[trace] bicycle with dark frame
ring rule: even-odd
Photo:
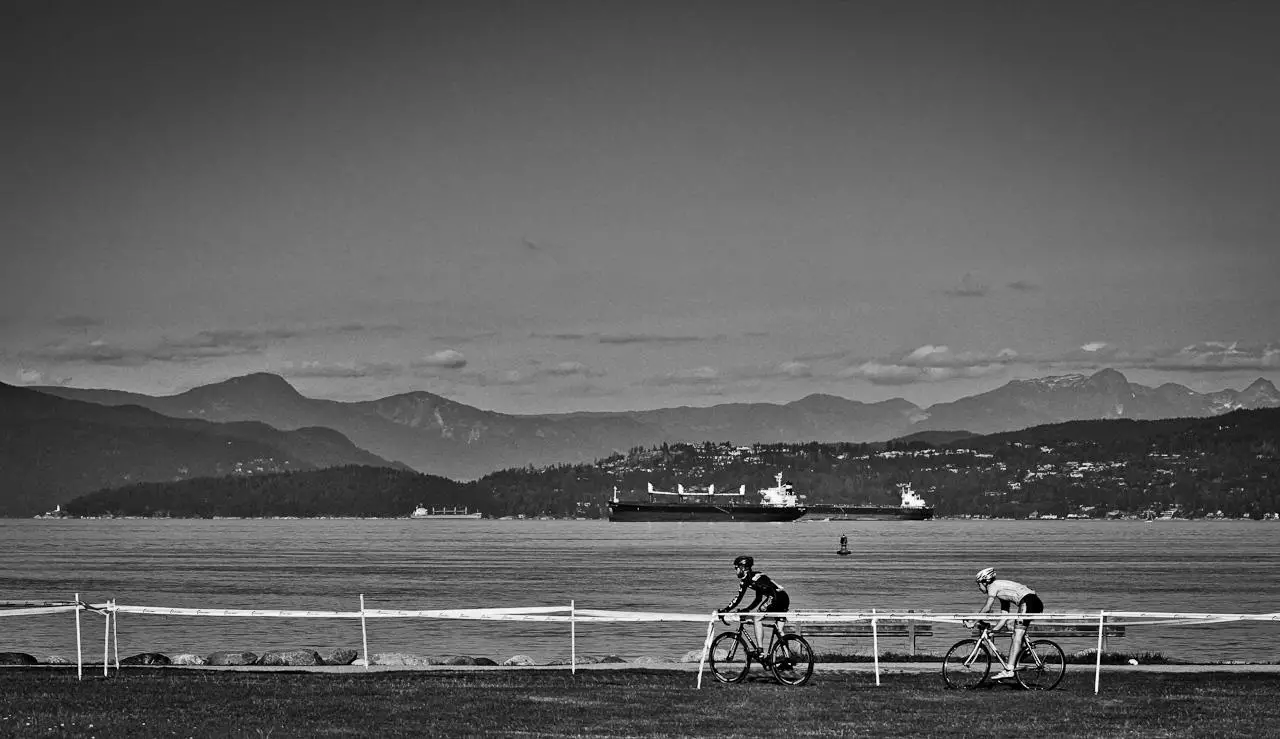
[[[811,677],[814,666],[813,651],[807,640],[797,634],[786,634],[781,623],[786,621],[784,616],[761,613],[735,613],[720,614],[719,619],[727,624],[726,616],[734,616],[739,622],[736,630],[722,632],[713,639],[708,656],[709,665],[713,675],[721,682],[736,683],[745,679],[754,661],[760,662],[780,682],[787,685],[802,685]],[[754,635],[752,625],[755,618],[765,619],[770,629],[770,637],[766,648],[762,650]]]

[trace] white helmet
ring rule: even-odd
[[[987,567],[978,572],[975,577],[975,581],[979,583],[984,583],[993,581],[996,577],[996,570],[991,567]]]

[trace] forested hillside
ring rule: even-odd
[[[768,485],[777,471],[812,503],[897,503],[896,483],[910,482],[943,517],[965,515],[1023,517],[1038,515],[1100,517],[1176,509],[1181,516],[1261,517],[1280,510],[1280,410],[1238,411],[1216,418],[1151,421],[1094,421],[1066,423],[989,436],[965,438],[939,446],[920,441],[873,444],[734,445],[726,442],[640,448],[587,465],[502,471],[482,478],[477,484],[491,495],[500,511],[567,515],[598,515],[615,485],[622,495],[642,496],[648,481],[661,489],[672,489],[677,482],[724,490],[745,483],[750,491]]]
[[[75,499],[64,507],[69,514],[81,516],[225,517],[315,517],[320,516],[405,517],[417,506],[468,506],[475,510],[492,510],[492,503],[477,496],[475,487],[439,477],[381,467],[347,466],[315,471],[195,479],[168,483],[145,483],[95,492]]]

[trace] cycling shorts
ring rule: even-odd
[[[1032,593],[1023,598],[1019,605],[1019,610],[1026,613],[1042,613],[1044,609],[1043,603],[1037,594]],[[1025,628],[1030,625],[1031,619],[1015,619],[1014,624]]]
[[[786,612],[789,608],[789,597],[786,591],[780,589],[770,600],[765,608],[765,612]]]

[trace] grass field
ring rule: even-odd
[[[1002,686],[972,691],[947,691],[935,672],[886,675],[878,688],[867,672],[818,672],[805,686],[787,688],[760,674],[739,685],[718,684],[707,674],[699,691],[692,671],[629,669],[569,672],[512,670],[347,673],[257,672],[139,668],[77,681],[75,670],[0,668],[0,737],[76,737],[220,736],[245,737],[379,736],[593,737],[926,736],[1028,735],[1033,736],[1259,736],[1280,733],[1280,674],[1210,672],[1124,672],[1104,675],[1101,694],[1094,695],[1092,671],[1070,671],[1059,690],[1031,693]]]

